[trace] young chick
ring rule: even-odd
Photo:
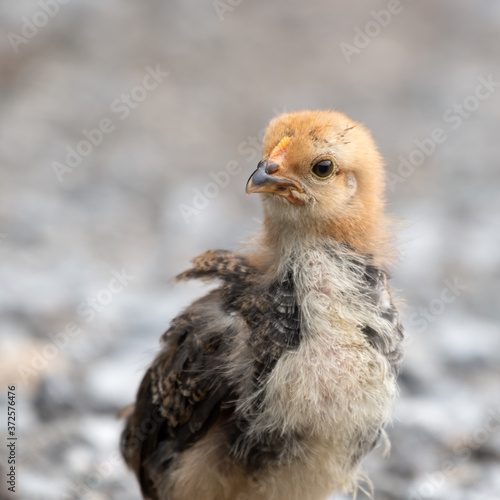
[[[194,259],[194,267],[177,278],[219,279],[220,285],[173,320],[170,328],[162,338],[162,349],[144,377],[122,438],[122,453],[139,480],[145,498],[159,500],[323,500],[335,491],[352,492],[361,476],[359,462],[375,446],[389,418],[401,356],[402,329],[388,288],[385,267],[389,261],[388,219],[384,213],[382,160],[367,129],[338,112],[328,111],[287,113],[271,121],[264,139],[262,160],[247,184],[247,193],[261,193],[265,217],[262,233],[243,250],[234,253],[220,250],[210,251]]]

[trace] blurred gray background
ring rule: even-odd
[[[493,0],[393,1],[349,2],[345,1],[153,0],[44,0],[0,3],[0,166],[1,400],[5,406],[7,384],[16,384],[18,420],[18,494],[6,498],[45,499],[139,500],[139,490],[116,452],[122,425],[115,412],[133,400],[139,381],[172,317],[203,290],[198,283],[172,285],[169,278],[186,268],[191,257],[209,248],[234,248],[258,227],[261,215],[258,199],[244,195],[245,182],[258,161],[260,137],[269,119],[285,110],[331,108],[340,110],[371,128],[391,173],[387,194],[389,211],[402,221],[399,233],[401,256],[392,281],[406,302],[407,352],[393,426],[388,430],[393,446],[388,459],[377,449],[366,462],[377,500],[492,500],[500,498],[500,289],[500,173],[499,128],[500,106],[500,2]],[[2,478],[6,467],[5,446],[0,447]]]

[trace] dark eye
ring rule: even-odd
[[[327,179],[333,174],[334,170],[334,163],[330,160],[322,160],[314,165],[312,171],[315,176],[322,179]]]

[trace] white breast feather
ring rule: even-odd
[[[294,249],[288,262],[294,262],[294,278],[302,314],[302,340],[298,349],[287,353],[278,361],[265,388],[264,411],[254,423],[254,431],[259,432],[279,430],[308,436],[311,449],[305,451],[314,467],[319,460],[325,472],[348,468],[357,441],[361,441],[389,420],[392,401],[397,391],[395,380],[386,359],[369,345],[360,329],[364,326],[370,326],[379,332],[392,330],[394,325],[381,317],[362,291],[366,286],[363,265],[353,268],[352,259],[348,260],[345,251],[339,247],[337,260],[319,248]]]

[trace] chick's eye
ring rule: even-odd
[[[314,165],[312,170],[313,174],[319,178],[324,179],[330,178],[334,171],[334,163],[330,160],[322,160]]]

